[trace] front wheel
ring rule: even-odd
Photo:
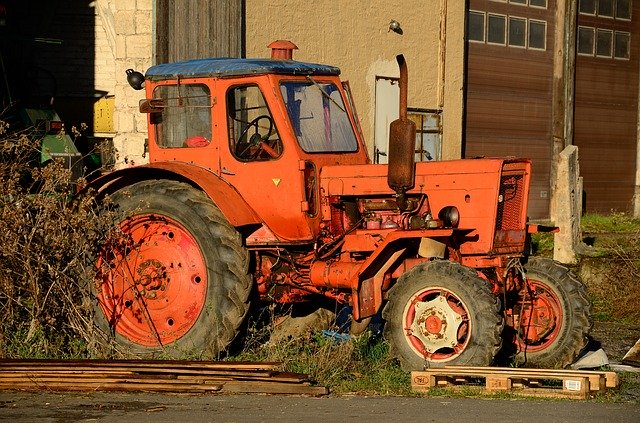
[[[525,267],[528,284],[520,293],[513,305],[515,315],[519,316],[518,324],[514,331],[516,335],[517,360],[518,364],[532,367],[555,368],[563,368],[572,363],[587,344],[587,336],[591,327],[590,306],[585,287],[569,269],[550,259],[535,257],[531,257]]]
[[[432,261],[415,267],[400,277],[389,293],[389,301],[382,312],[385,320],[384,336],[389,341],[392,354],[397,357],[405,370],[421,370],[427,367],[439,367],[450,365],[489,366],[501,346],[502,339],[503,319],[500,313],[500,302],[491,292],[489,285],[472,270],[454,262],[446,261]]]
[[[222,213],[204,193],[184,183],[167,180],[151,180],[136,183],[115,193],[111,198],[122,217],[110,243],[104,245],[98,259],[98,272],[94,285],[97,302],[95,316],[96,324],[106,332],[113,334],[120,350],[129,355],[152,356],[159,353],[177,358],[188,356],[214,358],[229,345],[236,335],[249,307],[248,301],[252,281],[248,273],[248,254],[237,231],[230,225]]]

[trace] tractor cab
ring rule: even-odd
[[[214,58],[159,65],[150,68],[144,77],[147,98],[140,102],[140,111],[148,113],[150,162],[179,162],[207,169],[236,189],[252,209],[256,210],[264,224],[262,229],[248,240],[249,244],[287,241],[310,242],[318,235],[320,221],[318,174],[325,165],[365,164],[369,162],[354,112],[348,86],[339,80],[339,68],[280,59],[240,59]]]

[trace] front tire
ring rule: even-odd
[[[226,349],[238,332],[249,308],[249,296],[252,284],[248,271],[248,254],[237,231],[228,222],[222,213],[205,194],[185,183],[167,180],[152,180],[139,182],[118,191],[111,198],[122,218],[111,242],[104,246],[98,259],[99,270],[94,285],[97,301],[94,320],[103,331],[113,334],[120,351],[127,355],[150,357],[160,353],[173,358],[194,357],[215,358]]]
[[[488,284],[471,269],[451,261],[431,261],[415,267],[400,277],[389,293],[389,301],[382,312],[385,322],[384,335],[390,344],[392,354],[398,359],[405,370],[422,370],[427,367],[441,367],[448,365],[489,366],[501,346],[502,339],[503,319],[500,313],[500,301],[492,293]]]

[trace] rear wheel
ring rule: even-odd
[[[383,311],[383,316],[386,321],[384,331],[385,338],[389,341],[392,353],[399,359],[403,368],[407,370],[421,370],[427,367],[441,367],[445,365],[464,365],[483,366],[490,365],[501,346],[501,334],[503,326],[503,319],[500,313],[500,302],[491,292],[488,284],[476,275],[474,271],[454,262],[444,261],[433,261],[415,267],[400,277],[389,293],[389,300]]]
[[[249,307],[248,300],[252,281],[248,273],[248,253],[242,244],[240,236],[206,195],[186,184],[167,180],[154,180],[136,183],[115,193],[111,199],[124,216],[110,243],[104,245],[98,260],[99,272],[94,284],[98,302],[95,315],[98,326],[114,335],[117,343],[125,353],[148,356],[161,352],[171,357],[195,355],[213,358],[226,348],[236,335]]]
[[[515,329],[517,353],[516,358],[519,364],[534,367],[563,368],[572,363],[586,345],[588,333],[591,327],[590,314],[590,306],[585,287],[570,270],[551,259],[531,257],[525,267],[529,287],[521,292],[514,307],[515,314],[520,315],[519,324]]]

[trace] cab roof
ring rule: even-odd
[[[145,78],[152,81],[170,79],[196,77],[214,77],[247,76],[263,74],[308,75],[339,75],[341,71],[337,67],[326,65],[301,62],[290,60],[219,58],[207,58],[155,65],[147,70]]]

